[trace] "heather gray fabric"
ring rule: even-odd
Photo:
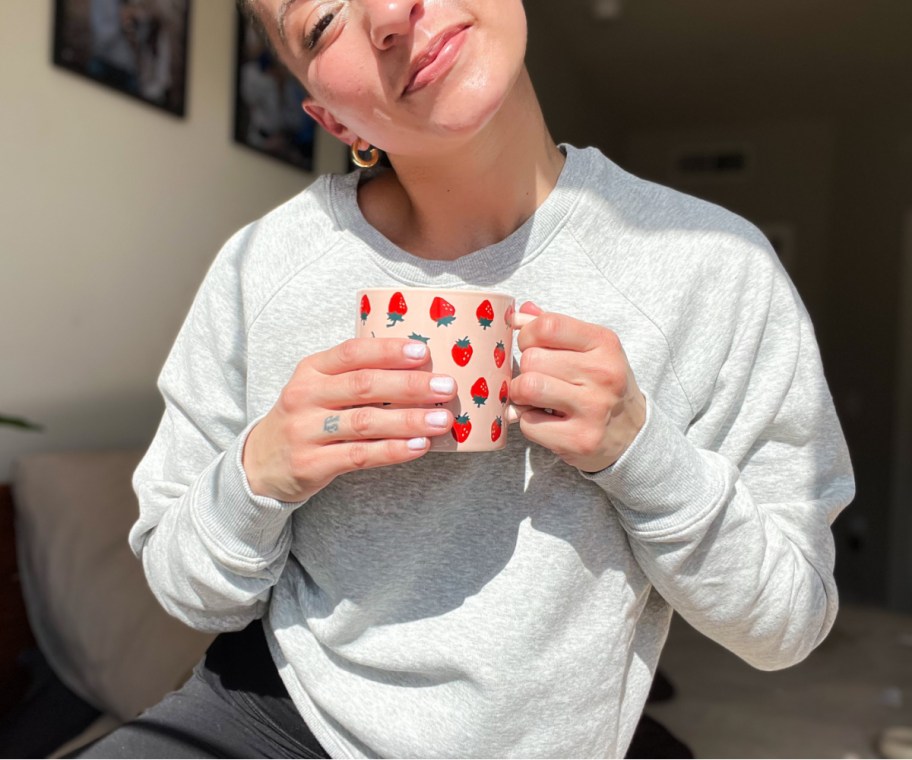
[[[720,208],[630,176],[594,150],[565,147],[567,162],[557,187],[533,217],[503,242],[452,262],[420,260],[397,248],[366,223],[356,203],[357,175],[326,177],[230,240],[215,260],[159,379],[167,407],[159,432],[134,478],[142,509],[130,539],[163,606],[191,626],[214,631],[237,629],[263,615],[271,650],[290,693],[318,740],[333,756],[486,757],[622,756],[641,712],[673,609],[709,636],[761,669],[783,668],[804,658],[828,633],[837,610],[830,523],[853,496],[851,465],[825,382],[809,317],[765,239],[752,225]],[[648,402],[647,424],[619,462],[604,472],[585,476],[511,429],[505,451],[483,454],[431,454],[409,465],[345,475],[301,506],[253,496],[239,463],[246,432],[270,407],[300,359],[353,335],[356,287],[408,286],[494,288],[617,331]]]

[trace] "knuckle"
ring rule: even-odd
[[[520,372],[532,372],[539,361],[541,353],[537,348],[529,348],[522,352],[520,363]]]
[[[352,469],[359,470],[365,468],[369,461],[369,448],[367,444],[363,443],[352,443],[348,449],[348,457],[349,463]]]
[[[587,370],[587,374],[596,385],[613,390],[618,389],[623,389],[626,384],[626,374],[625,370],[614,362],[603,362],[591,367]]]
[[[361,370],[351,373],[351,390],[355,398],[364,400],[369,399],[373,390],[375,382],[375,377],[373,372],[368,370]]]
[[[405,447],[401,441],[391,439],[384,442],[384,452],[386,460],[390,462],[402,461],[407,456]]]
[[[561,320],[559,316],[555,314],[544,314],[536,319],[535,324],[538,328],[539,335],[546,341],[552,341],[558,338],[561,328]]]
[[[374,414],[373,410],[366,408],[358,408],[352,412],[350,419],[350,423],[352,431],[357,437],[367,437],[373,426],[373,420]]]
[[[301,480],[313,475],[314,463],[312,454],[308,451],[296,451],[290,455],[289,466],[292,476],[297,480]]]
[[[305,393],[304,389],[299,385],[295,383],[290,383],[282,389],[279,395],[278,402],[278,406],[281,411],[287,414],[294,414],[303,404]]]
[[[304,420],[299,416],[290,418],[285,422],[284,430],[286,439],[296,445],[307,440],[307,431]]]
[[[612,352],[616,352],[622,349],[620,339],[616,332],[607,328],[601,331],[602,339],[602,343],[603,347]]]
[[[426,395],[428,388],[429,376],[425,373],[411,372],[407,374],[406,387],[410,397],[422,396]]]
[[[427,426],[427,424],[425,420],[426,412],[418,410],[413,410],[405,413],[403,417],[404,426],[406,430],[414,432],[423,432]]]
[[[337,352],[338,360],[345,366],[351,366],[355,364],[359,353],[359,344],[357,339],[350,338],[337,346]]]
[[[517,400],[531,403],[541,396],[544,390],[545,382],[543,376],[534,372],[521,375],[513,381],[510,387],[511,396]]]
[[[602,437],[596,430],[589,429],[577,436],[577,452],[584,456],[590,456],[597,453],[601,445]]]
[[[612,384],[616,375],[610,366],[604,363],[600,363],[588,369],[587,373],[596,384],[604,386]]]

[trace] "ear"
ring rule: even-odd
[[[321,126],[327,132],[350,146],[358,137],[343,124],[336,119],[328,109],[318,104],[312,99],[309,98],[303,101],[302,106],[303,110]]]

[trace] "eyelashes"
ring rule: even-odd
[[[320,18],[306,38],[305,45],[308,50],[313,50],[319,41],[323,33],[332,22],[335,16],[335,13],[328,13]]]

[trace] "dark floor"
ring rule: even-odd
[[[759,672],[698,633],[676,616],[661,664],[676,688],[675,699],[648,707],[648,712],[689,745],[697,758],[877,758],[877,734],[890,725],[912,725],[912,616],[892,614],[881,610],[844,607],[828,639],[800,665],[777,672]]]

